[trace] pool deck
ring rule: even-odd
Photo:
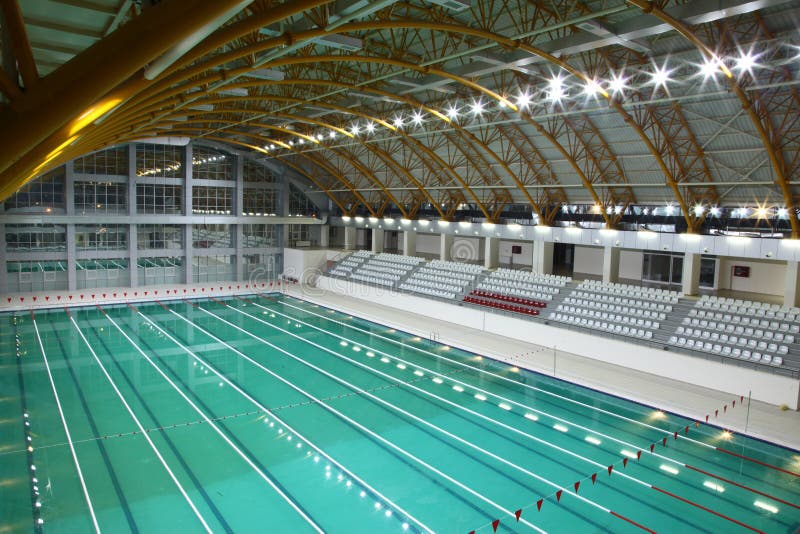
[[[750,436],[780,444],[800,451],[800,412],[788,410],[783,412],[778,406],[752,400],[748,413],[747,398],[744,407],[733,394],[713,390],[560,351],[555,354],[552,347],[527,343],[429,317],[418,316],[387,306],[370,303],[309,286],[290,286],[286,292],[302,299],[380,323],[425,338],[431,338],[434,332],[437,342],[460,348],[550,376],[556,377],[601,391],[630,399],[703,422],[709,413],[711,423],[734,432],[745,432]],[[713,417],[716,409],[720,412],[718,418]],[[736,398],[736,408],[731,406]]]

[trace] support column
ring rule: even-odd
[[[372,235],[372,252],[376,254],[383,252],[384,248],[384,241],[385,233],[383,229],[377,228],[371,229]]]
[[[7,266],[5,230],[5,225],[0,223],[0,293],[8,293]]]
[[[603,269],[602,271],[603,275],[603,283],[614,283],[618,281],[619,273],[620,248],[617,248],[608,246],[604,248]]]
[[[241,216],[243,212],[244,163],[244,157],[240,155],[235,155],[234,176],[235,183],[233,208],[231,214],[235,216]],[[235,265],[236,281],[242,281],[246,280],[245,267],[243,258],[244,238],[243,225],[237,223],[233,228],[235,252]]]
[[[356,227],[352,226],[343,226],[344,232],[344,248],[347,250],[355,250],[356,248],[357,231]]]
[[[784,297],[784,306],[798,306],[800,303],[800,267],[798,261],[787,261],[785,290]]]
[[[499,238],[495,237],[484,237],[484,266],[488,269],[496,269],[499,265]]]
[[[405,230],[403,233],[402,251],[403,255],[408,256],[415,256],[417,249],[416,245],[417,239],[417,232],[413,230]]]
[[[236,280],[239,281],[245,280],[244,268],[243,251],[244,236],[243,233],[243,225],[239,224],[233,225],[235,253],[235,266]]]
[[[532,254],[532,265],[531,269],[533,273],[544,274],[552,274],[553,268],[553,257],[554,243],[541,241],[533,241]]]
[[[454,242],[454,238],[453,234],[442,233],[440,236],[440,260],[447,261],[451,260],[451,250]]]
[[[127,195],[127,213],[130,217],[136,215],[137,204],[136,189],[136,144],[131,142],[128,146]],[[139,286],[138,273],[138,228],[136,224],[129,224],[128,229],[128,246],[130,287],[134,288]]]
[[[68,290],[73,291],[77,289],[76,276],[76,254],[75,231],[75,224],[66,224],[66,242],[67,264],[67,270]]]
[[[320,226],[320,237],[319,246],[322,248],[330,248],[330,226],[326,224]]]
[[[185,171],[184,180],[184,215],[192,215],[192,198],[193,152],[193,148],[190,142],[185,149],[185,163],[184,167]],[[193,248],[193,239],[192,224],[186,224],[184,227],[184,263],[185,283],[189,284],[193,283],[193,268],[192,264]]]
[[[701,255],[698,253],[686,253],[683,260],[682,275],[682,292],[686,295],[697,295],[699,291],[699,284],[701,260]]]

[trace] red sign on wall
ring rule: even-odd
[[[750,266],[738,266],[738,265],[733,267],[733,276],[738,277],[749,278],[750,274]]]

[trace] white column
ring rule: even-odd
[[[384,248],[384,238],[385,234],[383,229],[377,228],[371,229],[372,237],[372,252],[376,254],[383,252]]]
[[[784,306],[798,306],[800,303],[800,279],[800,269],[797,261],[787,261],[784,301]]]
[[[326,224],[327,225],[320,225],[319,230],[320,228],[320,237],[319,246],[323,248],[328,248],[330,245],[330,226]]]
[[[416,252],[417,232],[413,230],[405,230],[403,233],[402,254],[406,256],[415,256]]]
[[[66,224],[66,242],[67,264],[67,268],[68,290],[73,291],[77,289],[76,272],[77,272],[76,259],[75,225],[75,224]]]
[[[440,259],[443,261],[449,261],[451,258],[451,251],[454,240],[454,236],[452,234],[448,234],[442,233],[440,236]]]
[[[552,274],[553,268],[553,255],[554,245],[552,242],[534,241],[532,249],[532,272],[540,274]]]
[[[496,269],[499,265],[499,238],[495,237],[484,237],[484,266],[488,269]]]
[[[138,227],[135,223],[128,226],[128,250],[129,262],[130,286],[131,288],[138,287]]]
[[[193,147],[190,142],[186,147],[185,157],[184,192],[184,215],[191,216],[193,209],[192,202],[193,196],[192,192],[193,160]],[[184,263],[185,283],[189,284],[193,283],[193,233],[191,224],[184,225]]]
[[[682,290],[685,295],[697,295],[699,291],[699,284],[701,260],[701,255],[698,253],[686,253],[683,260],[682,277]]]
[[[355,250],[356,246],[357,231],[356,227],[350,226],[343,227],[344,231],[344,248],[347,250]]]
[[[608,246],[604,247],[603,270],[603,283],[613,283],[618,281],[619,269],[620,249],[618,248]]]
[[[6,258],[5,224],[0,224],[0,294],[8,292],[8,284]]]

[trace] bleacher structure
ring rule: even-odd
[[[796,322],[800,314],[800,309],[796,308],[744,300],[703,296],[696,303],[669,339],[667,344],[689,350],[717,354],[722,356],[776,366],[781,366],[784,360],[799,337],[800,327]]]
[[[705,296],[697,300],[684,298],[678,291],[588,280],[576,283],[568,277],[509,269],[488,270],[479,265],[437,260],[426,261],[422,258],[383,253],[375,255],[364,250],[349,255],[330,269],[329,275],[427,297],[447,300],[463,305],[490,309],[494,311],[535,317],[555,326],[583,329],[690,354],[724,358],[775,368],[800,369],[800,309],[756,302]]]

